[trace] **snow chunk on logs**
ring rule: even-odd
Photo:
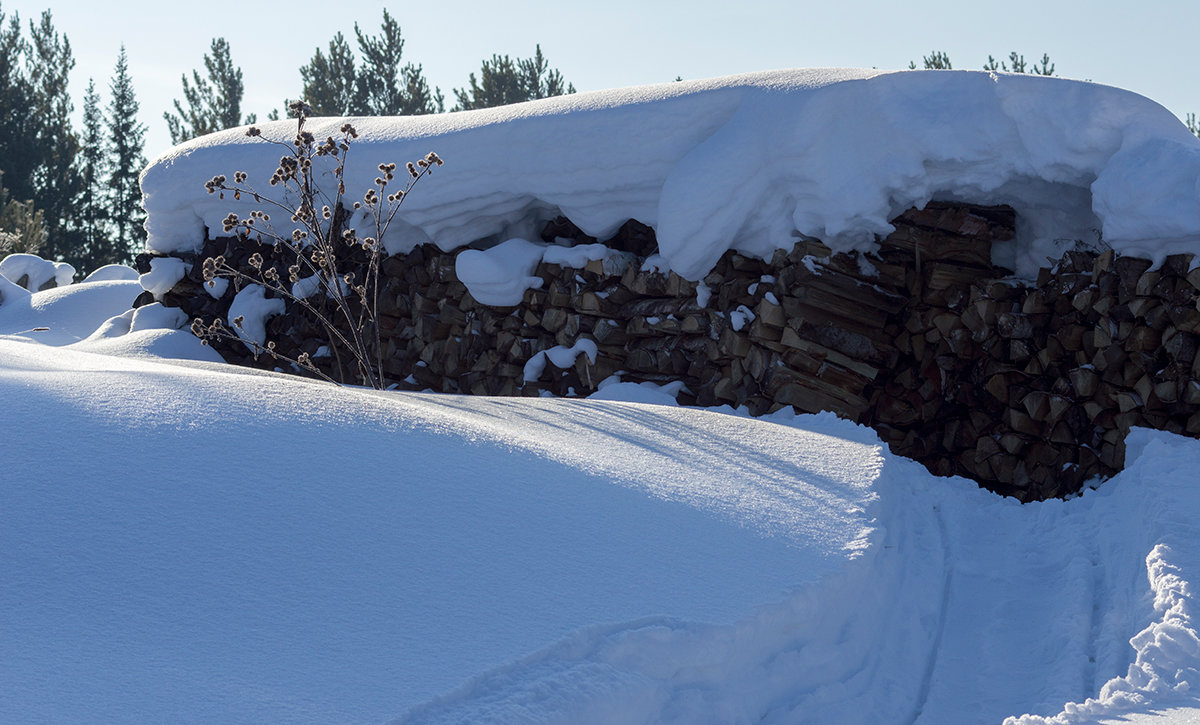
[[[265,298],[265,287],[255,284],[250,284],[237,293],[230,306],[228,317],[229,327],[244,340],[247,347],[254,351],[254,344],[264,345],[266,341],[265,321],[270,317],[285,312],[284,300],[277,298]]]

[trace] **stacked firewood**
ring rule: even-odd
[[[1090,478],[1111,474],[1123,465],[1123,435],[1137,424],[1200,437],[1200,310],[1200,270],[1191,269],[1191,257],[1174,257],[1153,271],[1149,261],[1092,252],[1069,252],[1033,286],[1018,284],[992,264],[992,247],[1014,237],[1015,215],[1012,208],[933,203],[892,220],[897,229],[868,254],[834,253],[817,239],[804,239],[766,261],[728,251],[703,281],[689,281],[656,266],[654,230],[632,221],[605,244],[615,253],[577,268],[541,263],[535,273],[542,281],[513,308],[479,304],[455,275],[455,255],[427,245],[385,260],[378,312],[387,374],[403,388],[486,395],[588,395],[606,379],[685,383],[679,399],[686,404],[743,406],[756,416],[790,406],[801,412],[829,411],[873,427],[895,452],[917,459],[938,474],[968,476],[993,489],[1028,501],[1075,492]],[[286,356],[307,352],[329,375],[345,376],[346,353],[330,345],[321,327],[297,307],[268,321],[268,336]],[[234,289],[215,297],[203,286],[198,264],[162,301],[203,319],[226,315]],[[244,239],[212,239],[194,261],[219,254],[236,267],[262,248]],[[530,364],[542,351],[576,346],[582,339],[594,344],[595,357],[582,350],[568,367]],[[562,217],[545,226],[544,241],[567,245],[595,243]],[[272,367],[280,363],[261,357],[256,361],[243,345],[217,343],[230,362]]]
[[[1005,281],[981,281],[958,293],[946,310],[926,309],[908,315],[906,333],[897,342],[907,354],[880,395],[871,423],[896,450],[923,461],[938,473],[960,473],[1023,499],[1043,498],[1077,491],[1088,478],[1109,475],[1123,467],[1125,434],[1135,425],[1200,436],[1200,368],[1198,364],[1200,271],[1191,268],[1191,256],[1173,256],[1155,271],[1148,260],[1115,256],[1111,253],[1068,252],[1053,270],[1043,270],[1036,287],[1017,287]],[[897,408],[899,399],[920,410],[907,418]]]

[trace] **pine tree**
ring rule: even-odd
[[[935,50],[928,56],[923,56],[923,61],[924,69],[929,70],[948,70],[952,69],[952,64],[948,54]],[[909,68],[914,70],[916,67],[915,63],[910,61]]]
[[[317,49],[309,63],[300,69],[303,86],[303,97],[315,115],[413,115],[435,113],[444,111],[444,98],[439,89],[430,87],[423,74],[422,66],[409,63],[401,66],[404,42],[399,23],[384,9],[380,34],[367,36],[355,23],[355,33],[361,59],[361,68],[343,34],[338,33],[329,44],[328,55]]]
[[[527,100],[515,62],[508,55],[502,56],[494,54],[490,61],[486,60],[482,62],[481,72],[478,81],[474,73],[469,74],[469,89],[453,89],[458,103],[453,110],[470,110],[500,106],[522,102]]]
[[[140,172],[147,162],[143,154],[145,127],[137,118],[139,108],[128,72],[126,49],[123,44],[110,86],[111,96],[107,121],[110,170],[108,182],[109,194],[106,214],[115,233],[115,249],[122,260],[129,260],[146,237],[144,226],[145,214],[138,180]]]
[[[100,107],[100,97],[95,88],[94,80],[90,79],[84,98],[83,117],[83,137],[81,141],[81,152],[83,189],[78,209],[78,222],[82,239],[79,254],[81,264],[75,266],[82,272],[89,271],[107,264],[122,261],[125,251],[116,249],[105,214],[106,178],[108,156],[105,149],[104,120]]]
[[[1034,74],[1048,76],[1054,75],[1055,67],[1048,55],[1044,54],[1041,61],[1032,65],[1028,65],[1023,56],[1014,51],[1009,54],[1008,62],[998,61],[989,54],[987,63],[983,65],[983,70]],[[934,50],[929,56],[923,56],[923,69],[947,70],[952,69],[951,59],[946,52]],[[916,63],[910,61],[909,69],[917,69]]]
[[[560,72],[549,66],[538,44],[533,58],[513,60],[508,56],[493,55],[492,59],[483,61],[479,78],[470,73],[468,89],[453,89],[458,103],[454,110],[466,110],[493,107],[576,92],[573,84],[565,84]]]
[[[178,99],[173,102],[177,113],[163,112],[173,143],[177,144],[192,138],[239,125],[253,123],[257,119],[252,115],[242,119],[241,108],[244,92],[243,75],[241,69],[232,63],[229,43],[223,38],[214,38],[211,44],[211,52],[204,55],[205,77],[193,69],[191,84],[185,73],[181,78],[186,109]]]
[[[328,56],[324,55],[318,47],[309,63],[300,69],[303,86],[303,96],[316,116],[343,116],[351,114],[355,98],[356,77],[354,55],[344,36],[339,31],[330,42]]]
[[[32,106],[26,112],[32,117],[34,128],[33,139],[37,154],[36,164],[32,170],[33,200],[36,207],[43,212],[48,234],[44,252],[48,257],[76,263],[80,238],[74,219],[83,184],[76,167],[79,141],[72,128],[70,118],[73,108],[69,93],[68,76],[75,63],[69,41],[55,30],[50,11],[44,11],[38,24],[30,23],[30,40],[27,60]]]
[[[1026,63],[1024,56],[1012,51],[1009,56],[1008,62],[1001,61],[997,62],[993,56],[989,55],[987,63],[983,66],[983,70],[1019,73],[1027,73],[1046,76],[1054,76],[1055,66],[1050,61],[1048,54],[1044,54],[1040,64],[1036,63],[1031,66]]]
[[[42,212],[34,208],[32,200],[22,201],[10,198],[9,192],[0,182],[0,258],[12,253],[39,253],[47,235]]]
[[[380,35],[367,37],[355,23],[355,31],[363,65],[356,77],[354,113],[358,115],[414,115],[434,113],[444,109],[443,97],[439,90],[431,91],[419,65],[407,64],[401,68],[404,42],[399,24],[384,8]]]

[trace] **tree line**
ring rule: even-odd
[[[25,26],[15,12],[10,18],[0,9],[0,255],[10,252],[33,252],[72,263],[78,271],[86,271],[111,262],[128,261],[146,237],[138,176],[146,161],[143,154],[145,126],[137,120],[138,109],[123,45],[108,85],[109,102],[103,107],[94,79],[90,78],[83,106],[83,129],[77,133],[70,118],[74,108],[68,87],[68,77],[75,64],[69,40],[56,30],[50,10]]]
[[[12,252],[29,252],[71,263],[82,275],[108,263],[129,263],[145,244],[145,214],[138,177],[147,162],[144,153],[146,126],[138,118],[139,109],[122,44],[104,101],[93,77],[83,97],[81,128],[75,128],[70,117],[75,109],[68,83],[75,61],[68,38],[56,30],[50,10],[26,24],[15,12],[9,17],[0,7],[0,257]],[[300,70],[300,95],[317,115],[406,115],[444,112],[446,103],[441,89],[428,84],[421,65],[404,61],[401,25],[384,9],[380,32],[370,35],[354,24],[357,55],[341,32],[335,35],[324,52],[320,47]],[[229,43],[217,37],[204,57],[204,68],[182,76],[182,95],[164,115],[173,143],[258,120],[254,114],[242,115],[244,87],[242,70],[233,63]],[[518,59],[497,55],[483,61],[479,77],[472,72],[464,89],[454,89],[455,110],[482,108],[575,92],[558,71],[550,67],[538,45],[532,58]]]
[[[371,35],[354,23],[354,45],[339,31],[324,49],[317,47],[308,63],[299,69],[301,81],[300,98],[307,103],[313,116],[412,115],[440,113],[446,110],[445,95],[440,88],[430,85],[420,64],[404,61],[404,39],[398,21],[384,8],[379,32]],[[227,127],[257,122],[256,115],[241,116],[244,87],[241,69],[232,62],[230,46],[224,38],[215,38],[203,59],[204,73],[196,70],[182,77],[183,99],[174,101],[174,111],[163,113],[174,144]],[[479,76],[472,72],[465,87],[452,89],[455,100],[452,111],[493,107],[576,92],[557,69],[551,67],[538,44],[532,57],[515,59],[497,54],[482,61]],[[278,120],[278,110],[268,113],[268,120]],[[282,107],[289,107],[293,99],[283,99]]]
[[[1030,64],[1026,62],[1024,55],[1011,51],[1007,60],[997,61],[992,55],[988,55],[988,61],[982,66],[982,70],[1033,74],[1037,75],[1050,76],[1055,75],[1055,66],[1050,60],[1048,54],[1044,54],[1041,61]],[[943,51],[933,50],[929,56],[923,56],[923,68],[927,70],[952,70],[953,66],[949,55]],[[909,69],[917,69],[916,63],[910,60]]]
[[[82,129],[74,129],[71,118],[74,108],[67,82],[75,63],[69,40],[55,29],[50,10],[25,26],[15,12],[9,17],[0,8],[0,255],[26,250],[71,263],[82,274],[108,263],[129,263],[145,242],[145,213],[137,177],[146,163],[144,154],[145,124],[138,119],[139,109],[123,44],[107,86],[106,103],[93,77],[89,79],[82,106]],[[398,21],[385,9],[378,32],[368,33],[355,23],[352,43],[339,31],[300,68],[299,98],[307,102],[313,115],[412,115],[445,112],[446,95],[426,79],[422,65],[409,62],[404,55],[405,40]],[[233,61],[228,41],[215,37],[203,59],[203,67],[181,77],[182,95],[164,115],[173,143],[258,120],[254,114],[243,114],[243,72]],[[576,92],[547,60],[538,45],[530,58],[495,55],[482,61],[479,74],[471,73],[464,87],[452,89],[454,111],[486,108]],[[1054,75],[1055,67],[1046,54],[1039,63],[1029,64],[1015,51],[1000,62],[989,56],[985,69]],[[952,69],[950,56],[939,50],[922,59],[925,69]],[[1185,121],[1192,133],[1200,134],[1194,113]],[[267,119],[277,120],[281,114],[272,110]]]

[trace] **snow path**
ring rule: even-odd
[[[410,712],[396,723],[517,722],[534,713],[553,713],[548,722],[828,723],[999,723],[1015,713],[1041,713],[1018,722],[1084,723],[1125,712],[1144,713],[1152,701],[1191,703],[1185,692],[1141,691],[1125,701],[1110,698],[1056,717],[1066,704],[1097,696],[1106,682],[1119,682],[1136,655],[1128,640],[1157,618],[1149,604],[1146,557],[1161,548],[1165,529],[1179,532],[1165,539],[1194,541],[1195,525],[1174,526],[1189,515],[1162,516],[1165,510],[1196,512],[1196,496],[1181,486],[1146,485],[1162,475],[1162,461],[1140,460],[1119,479],[1079,499],[1022,506],[961,481],[931,478],[912,462],[886,457],[879,480],[881,531],[870,551],[839,575],[733,627],[697,627],[684,622],[644,621],[580,632],[554,646],[469,681],[454,692]],[[1151,651],[1146,668],[1168,680],[1179,677]],[[1186,582],[1200,555],[1193,543],[1186,556],[1176,552],[1171,561],[1187,561]],[[1175,659],[1195,668],[1197,652]],[[1200,445],[1183,443],[1195,457]],[[1145,440],[1163,435],[1137,432]],[[1179,718],[1196,712],[1183,706]],[[1156,437],[1151,446],[1167,447]]]

